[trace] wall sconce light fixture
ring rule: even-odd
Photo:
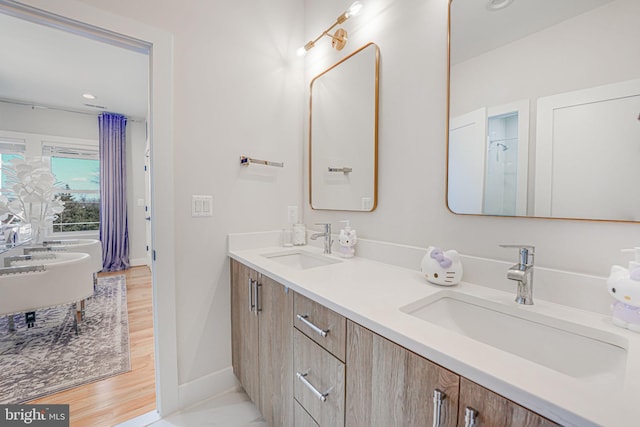
[[[333,24],[316,38],[297,50],[297,54],[300,56],[304,56],[306,52],[313,48],[318,41],[324,36],[328,36],[332,39],[331,43],[333,48],[339,51],[343,49],[347,42],[347,31],[342,28],[337,29],[334,34],[330,34],[329,32],[338,25],[343,23],[351,17],[357,15],[361,10],[364,4],[360,1],[354,1],[348,9],[339,16]]]

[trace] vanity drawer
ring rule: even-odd
[[[311,416],[319,426],[336,427],[344,426],[345,402],[345,364],[333,356],[298,330],[294,330],[294,398]]]
[[[331,310],[295,292],[294,297],[294,326],[306,335],[331,353],[343,362],[345,361],[346,347],[346,318]]]
[[[298,402],[294,400],[294,426],[297,427],[320,427],[311,416]]]

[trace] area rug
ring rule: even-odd
[[[0,318],[0,404],[14,404],[21,403],[130,371],[130,360],[125,275],[100,277],[93,297],[85,304],[85,320],[80,324],[79,335],[74,332],[74,313],[68,305],[36,311],[36,325],[29,329],[25,326],[24,315],[15,315],[15,332],[8,332],[8,317]]]

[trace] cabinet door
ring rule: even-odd
[[[279,283],[265,276],[260,275],[260,280],[258,304],[259,309],[260,375],[260,410],[270,426],[293,426],[293,326],[292,322],[293,308],[293,293]]]
[[[378,426],[382,427],[395,426],[442,426],[455,427],[457,419],[459,376],[348,320],[347,325],[347,368],[346,401],[346,426]],[[437,389],[443,394],[439,410],[435,410],[434,393]]]
[[[559,425],[514,403],[503,397],[481,386],[472,382],[465,378],[461,378],[460,387],[460,402],[458,418],[460,426],[489,427],[550,427]],[[467,410],[474,411],[474,421],[472,422],[467,415],[466,419],[465,417]]]
[[[255,298],[252,297],[254,284],[257,279],[257,273],[235,260],[231,259],[231,315],[232,337],[232,363],[234,373],[253,402],[260,406],[259,399],[258,332],[258,320],[257,313],[250,307]]]

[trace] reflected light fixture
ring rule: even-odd
[[[486,5],[487,9],[491,11],[495,11],[503,9],[507,7],[512,4],[514,0],[488,0]]]
[[[363,3],[360,1],[354,1],[348,9],[339,16],[333,24],[316,38],[297,50],[297,54],[300,56],[304,56],[306,52],[312,49],[315,45],[323,36],[327,36],[332,39],[331,43],[332,47],[339,51],[343,49],[347,42],[347,31],[342,28],[340,28],[333,34],[328,33],[335,27],[342,24],[349,18],[358,14],[363,7]]]

